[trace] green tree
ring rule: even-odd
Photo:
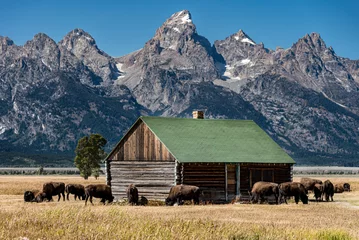
[[[74,162],[76,166],[79,170],[81,175],[84,179],[88,179],[89,176],[93,175],[96,177],[99,170],[101,161],[105,156],[104,146],[106,145],[107,141],[104,137],[99,134],[92,134],[89,136],[85,136],[79,140],[75,151],[76,155]]]

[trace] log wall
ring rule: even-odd
[[[201,196],[201,200],[206,201],[225,201],[226,197],[225,190],[225,164],[223,163],[218,164],[219,163],[185,163],[181,165],[181,183],[183,184],[199,186],[204,196]]]
[[[241,181],[240,190],[246,192],[251,189],[255,182],[260,181],[268,181],[278,183],[292,181],[292,168],[291,164],[253,164],[242,163],[240,166],[240,175]]]
[[[139,196],[144,196],[151,200],[163,200],[167,197],[171,187],[175,185],[175,162],[169,161],[113,161],[107,163],[107,168],[109,168],[111,173],[111,184],[112,192],[116,199],[126,198],[126,189],[131,184],[135,184],[139,192]]]

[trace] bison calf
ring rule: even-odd
[[[32,202],[35,197],[36,192],[32,191],[25,191],[24,194],[24,201],[27,202]]]
[[[62,194],[64,202],[65,200],[65,193],[64,195],[65,189],[65,184],[61,182],[49,182],[43,184],[43,188],[42,192],[44,192],[45,193],[48,200],[49,201],[53,200],[52,197],[58,195],[58,201],[60,201],[61,197]]]
[[[138,190],[135,185],[131,184],[130,184],[126,190],[128,201],[129,204],[133,205],[137,205],[138,203],[139,198],[138,194]]]
[[[113,201],[114,197],[113,197],[111,189],[111,187],[107,185],[103,184],[97,184],[93,185],[89,185],[85,187],[85,194],[86,196],[85,201],[85,205],[87,205],[88,198],[93,206],[92,198],[94,197],[97,198],[101,198],[101,201],[104,205],[107,199],[108,203],[114,202]]]
[[[67,200],[69,200],[69,196],[70,194],[74,194],[75,195],[74,198],[76,200],[77,196],[79,200],[85,200],[86,196],[85,193],[85,189],[83,185],[79,184],[67,184],[65,190],[65,191],[67,195]]]
[[[260,181],[261,182],[257,182],[254,184],[250,193],[250,201],[257,204],[260,198],[260,203],[264,202],[264,197],[274,195],[276,203],[277,204],[278,204],[279,196],[279,189],[278,184],[270,182],[266,182]]]
[[[279,199],[285,198],[284,199],[287,204],[286,197],[294,196],[294,198],[297,205],[299,201],[299,199],[301,200],[303,204],[308,204],[308,199],[307,192],[305,188],[301,183],[297,182],[287,182],[279,184],[278,189],[279,187]]]
[[[351,191],[350,186],[350,184],[348,183],[344,183],[343,185],[344,191],[349,191],[350,192]]]
[[[172,206],[177,202],[178,205],[182,205],[184,200],[192,200],[193,198],[194,204],[199,204],[199,201],[200,191],[199,187],[190,185],[184,185],[180,184],[182,185],[178,185],[171,187],[169,194],[165,201],[165,202],[167,206]]]

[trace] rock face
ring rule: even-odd
[[[117,141],[119,137],[136,119],[142,109],[138,104],[127,87],[123,86],[118,86],[117,96],[110,98],[102,95],[103,90],[88,87],[85,82],[94,82],[98,77],[90,68],[83,64],[81,60],[66,50],[61,49],[53,40],[44,34],[37,34],[33,40],[29,41],[22,47],[14,45],[9,38],[1,38],[0,69],[0,149],[1,153],[18,152],[23,152],[27,154],[66,153],[70,152],[72,154],[79,138],[93,132],[99,132],[103,134],[112,142]],[[117,132],[116,136],[111,132]]]
[[[190,117],[193,109],[204,109],[208,118],[253,119],[299,163],[332,164],[354,164],[359,158],[359,61],[347,59],[337,56],[333,49],[327,46],[319,34],[313,33],[298,40],[291,48],[271,50],[256,42],[241,30],[223,40],[215,41],[213,47],[205,37],[198,35],[190,13],[184,10],[172,15],[156,32],[154,36],[139,50],[122,57],[114,58],[100,50],[91,36],[81,29],[72,30],[57,44],[45,34],[38,34],[23,46],[16,46],[8,37],[0,37],[0,153],[11,153],[16,152],[29,154],[72,153],[79,138],[88,133],[101,133],[109,142],[108,149],[112,148],[122,135],[140,115],[150,115]]]

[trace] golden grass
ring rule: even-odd
[[[34,175],[26,176],[19,176],[0,176],[0,195],[23,195],[25,190],[42,190],[43,183],[53,181],[63,182],[66,184],[72,183],[75,184],[81,184],[85,185],[100,183],[105,183],[105,177],[101,177],[96,180],[96,179],[92,177],[86,180],[79,176],[54,175],[38,176]]]
[[[86,184],[87,182],[78,178],[69,176],[37,177],[29,177],[8,176],[0,178],[0,208],[1,212],[0,225],[0,239],[18,239],[23,236],[32,239],[334,239],[359,239],[359,209],[353,207],[348,199],[359,199],[359,188],[355,187],[353,192],[334,195],[336,202],[322,203],[311,202],[307,205],[299,204],[266,205],[236,204],[197,206],[182,206],[178,207],[150,206],[120,206],[115,204],[107,206],[100,205],[98,198],[93,206],[89,205],[85,207],[83,201],[74,201],[37,203],[24,203],[22,196],[23,187],[32,189],[42,185],[43,181],[49,180],[82,183]],[[354,186],[359,186],[359,179],[351,178],[350,183]],[[338,181],[346,181],[346,178],[336,178],[335,181],[330,178],[333,182]],[[8,188],[5,195],[1,189],[6,189],[6,184]],[[103,179],[94,182],[103,183]]]

